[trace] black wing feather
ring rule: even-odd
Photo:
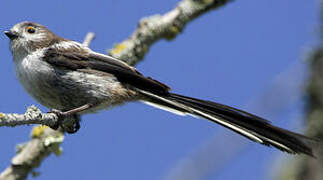
[[[170,88],[164,84],[152,79],[149,77],[145,77],[134,68],[126,64],[111,57],[95,53],[87,53],[77,52],[59,51],[53,48],[49,48],[45,53],[43,60],[52,65],[72,70],[85,69],[91,69],[108,73],[113,74],[120,82],[128,84],[139,89],[147,91],[161,95],[165,95],[169,93]]]

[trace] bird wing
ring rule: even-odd
[[[167,94],[170,89],[168,86],[160,82],[149,77],[145,77],[138,71],[134,68],[119,60],[109,56],[93,52],[82,51],[82,49],[78,50],[73,49],[73,51],[69,51],[68,49],[49,48],[44,52],[43,60],[48,63],[59,68],[63,68],[71,70],[91,69],[94,70],[112,74],[121,82],[132,86],[139,89],[162,95]]]

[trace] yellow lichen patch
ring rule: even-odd
[[[177,26],[173,25],[169,27],[168,30],[167,34],[165,34],[165,38],[166,40],[170,40],[174,39],[179,32],[180,32],[180,30]]]
[[[42,125],[34,127],[31,133],[32,138],[35,138],[41,136],[46,128],[48,128],[48,126]]]
[[[114,49],[111,50],[111,53],[114,54],[118,54],[119,53],[126,48],[126,45],[123,43],[115,45]]]
[[[0,120],[2,117],[3,119],[5,115],[2,113],[0,113]]]
[[[203,3],[208,4],[214,3],[214,0],[203,0]]]
[[[171,26],[170,29],[171,32],[175,34],[179,33],[179,31],[180,31],[178,27],[174,26]]]

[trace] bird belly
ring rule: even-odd
[[[129,93],[130,91],[122,86],[114,76],[100,76],[79,71],[66,70],[54,67],[38,58],[42,56],[33,55],[29,55],[24,58],[20,62],[16,63],[16,73],[19,80],[27,92],[39,102],[46,107],[65,111],[73,109],[89,103],[97,105],[86,112],[93,112],[98,110],[107,108],[113,105],[121,104],[125,101],[132,99],[133,93]]]

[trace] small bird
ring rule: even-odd
[[[143,76],[138,70],[115,58],[95,52],[80,43],[62,38],[56,35],[44,26],[33,22],[22,22],[13,26],[10,31],[4,31],[5,35],[10,39],[10,47],[13,57],[16,75],[26,91],[40,103],[49,108],[60,117],[74,116],[75,120],[73,128],[65,131],[72,133],[76,132],[80,127],[79,122],[81,114],[91,113],[127,102],[132,101],[140,101],[153,106],[159,108],[181,115],[190,115],[209,120],[227,128],[255,142],[268,146],[273,146],[282,151],[294,154],[298,153],[302,153],[313,156],[313,146],[316,142],[316,140],[272,125],[265,119],[241,110],[226,105],[176,94],[170,92],[170,88],[166,85],[149,77]],[[51,128],[62,127],[62,122],[56,126]]]

